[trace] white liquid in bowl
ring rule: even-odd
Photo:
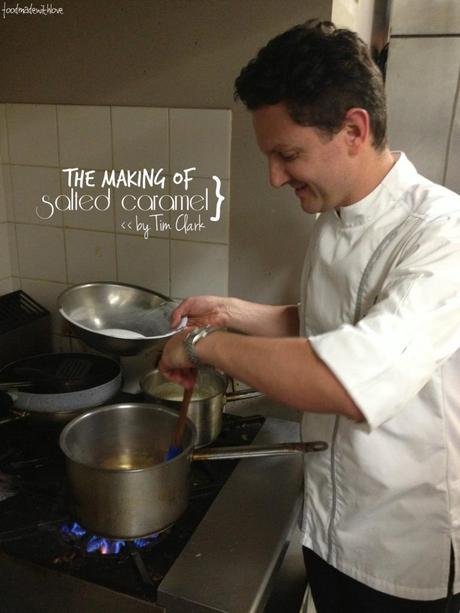
[[[111,329],[102,329],[97,331],[100,333],[111,337],[118,338],[131,339],[146,338],[144,335],[134,331],[125,329],[113,328]]]

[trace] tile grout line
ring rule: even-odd
[[[10,141],[9,137],[8,120],[7,104],[4,104],[4,110],[5,128],[5,132],[6,140],[5,138],[7,153],[7,161],[2,160],[2,164],[9,164],[10,162]]]
[[[13,250],[11,247],[9,238],[8,236],[8,241],[10,257],[10,268],[12,268],[11,256],[14,248],[16,258],[15,262],[18,274],[19,284],[19,288],[22,289],[22,281],[20,264],[17,229],[16,214],[16,209],[14,199],[14,193],[11,174],[10,165],[9,166],[11,155],[10,138],[10,134],[8,122],[8,103],[5,107],[6,135],[8,154],[8,173],[10,193],[9,196],[9,202],[11,206],[11,211],[13,218],[12,222],[13,228],[14,240],[15,244]],[[7,218],[8,216],[8,210],[7,212]]]
[[[119,282],[119,271],[118,248],[117,217],[115,209],[115,194],[113,194],[113,204],[114,208],[113,213],[113,230],[114,242],[115,264],[115,280]],[[109,108],[109,114],[110,120],[109,124],[110,132],[111,154],[111,170],[115,170],[114,167],[114,148],[113,125],[113,106],[111,105],[107,108]]]
[[[171,110],[168,106],[167,110],[168,126],[167,136],[168,140],[168,173],[172,173],[171,172],[172,163],[171,132]],[[169,288],[168,295],[170,296],[172,292],[172,242],[171,231],[169,228],[168,232],[169,250],[169,274],[168,278]],[[170,193],[171,191],[171,175],[169,174],[168,185]],[[170,213],[168,216],[168,223],[171,218]]]
[[[230,236],[231,214],[231,206],[232,198],[231,191],[232,183],[231,185],[232,162],[233,118],[233,113],[231,109],[229,109],[229,130],[228,153],[228,166],[227,171],[228,177],[228,218],[226,232],[227,256],[227,268],[226,291],[226,295],[229,296],[230,270]]]
[[[165,236],[153,235],[148,237],[148,240],[172,240],[180,242],[218,245],[229,246],[228,240],[198,240],[191,238],[182,238],[179,236]],[[66,226],[66,229],[70,231],[74,230],[82,232],[95,233],[123,236],[129,236],[137,238],[143,238],[139,232],[129,231],[118,231],[114,232],[106,229],[90,229],[84,226]],[[20,221],[15,222],[17,226],[33,226],[41,228],[57,228],[63,229],[63,226],[55,224],[39,223],[41,222],[36,223],[28,221]],[[13,223],[7,220],[6,223]]]
[[[58,111],[58,104],[54,105],[55,109],[56,126],[57,144],[58,163],[59,169],[59,176],[60,190],[63,194],[62,174],[62,170],[61,168],[62,164],[61,159],[60,136],[59,124]],[[67,250],[67,239],[66,232],[65,219],[64,212],[61,211],[62,221],[62,230],[63,240],[64,256],[65,274],[66,284],[69,284],[68,257]]]
[[[30,163],[26,164],[22,163],[14,163],[9,161],[3,164],[6,166],[16,166],[26,168],[38,168],[51,169],[62,170],[59,165],[47,165]],[[108,168],[99,168],[79,167],[80,170],[86,170],[84,171],[94,170],[97,172],[105,172]],[[195,175],[192,179],[211,180],[213,176],[199,175]],[[120,168],[114,168],[111,170],[119,171],[123,170],[124,171],[132,170],[134,169]],[[221,182],[230,182],[230,178],[225,177],[221,178]],[[172,179],[173,175],[169,173],[165,173],[165,178]],[[126,188],[135,188],[140,186],[134,185],[130,185]],[[154,184],[152,188],[156,187]],[[153,170],[157,170],[154,167]]]
[[[58,281],[54,279],[52,279],[54,280],[37,277],[32,277],[24,276],[23,279],[25,281],[35,281],[39,282],[56,284],[61,285],[67,286],[68,284],[64,281]]]
[[[447,179],[447,175],[449,167],[450,155],[452,149],[453,133],[454,135],[455,125],[456,113],[458,105],[460,105],[460,69],[459,72],[456,89],[453,102],[451,118],[448,137],[447,141],[445,161],[443,171],[442,183],[444,187]]]

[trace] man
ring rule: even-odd
[[[382,79],[363,42],[353,33],[326,23],[308,23],[277,36],[244,68],[236,81],[236,92],[251,112],[258,145],[267,158],[272,186],[292,186],[305,213],[319,214],[310,239],[302,277],[300,307],[258,305],[233,298],[197,297],[184,300],[172,316],[174,326],[184,314],[198,330],[180,332],[166,345],[159,368],[166,376],[189,387],[193,380],[193,366],[207,363],[255,387],[275,399],[304,411],[303,438],[327,440],[330,449],[305,458],[304,551],[310,584],[318,613],[353,611],[371,613],[409,611],[438,612],[459,611],[460,571],[454,568],[454,557],[460,556],[460,210],[460,197],[420,176],[404,154],[392,154],[386,144],[386,117]]]

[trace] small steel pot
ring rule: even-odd
[[[218,437],[222,428],[222,417],[225,404],[230,401],[256,397],[260,397],[261,393],[255,390],[246,390],[239,392],[226,393],[228,382],[227,376],[210,368],[199,369],[191,401],[187,413],[190,420],[194,423],[197,432],[196,443],[197,448],[208,445]],[[140,382],[140,386],[147,400],[178,410],[180,409],[183,392],[183,388],[179,385],[171,382],[164,378],[159,370],[154,370],[144,375]]]
[[[183,440],[183,452],[171,460],[165,461],[177,420],[177,413],[172,409],[147,404],[128,403],[108,406],[90,411],[78,417],[64,427],[60,437],[60,446],[66,457],[67,470],[76,506],[75,511],[78,521],[87,529],[98,535],[110,538],[131,539],[145,536],[162,531],[170,526],[184,513],[188,503],[190,463],[192,459],[215,459],[247,457],[249,451],[254,456],[317,451],[327,448],[327,444],[321,442],[278,445],[261,449],[252,447],[217,449],[193,453],[196,433],[193,423],[187,419]]]

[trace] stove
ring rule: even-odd
[[[232,562],[237,548],[261,551],[257,541],[267,528],[255,517],[244,517],[241,495],[249,497],[246,512],[271,516],[278,503],[265,500],[269,508],[261,509],[257,493],[261,489],[276,495],[281,494],[275,483],[288,477],[290,497],[282,503],[286,517],[281,529],[282,537],[277,546],[279,558],[287,541],[287,535],[293,524],[300,490],[301,466],[297,457],[266,458],[245,460],[205,461],[192,463],[189,504],[185,514],[166,532],[133,541],[111,541],[89,533],[77,523],[72,513],[72,503],[66,478],[64,458],[58,444],[61,427],[18,421],[0,428],[0,589],[2,593],[1,613],[28,613],[62,611],[64,606],[68,613],[79,610],[113,612],[151,612],[252,611],[258,608],[233,608],[224,592],[219,591],[218,600],[226,597],[226,604],[205,602],[215,588],[215,572],[226,558]],[[264,430],[272,431],[279,420],[264,420],[262,416],[240,417],[225,413],[221,437],[211,446],[231,446],[249,444],[258,436],[257,443],[277,442],[264,440]],[[275,489],[271,489],[267,471],[258,472],[258,488],[251,486],[256,465],[271,467]],[[260,607],[268,588],[268,582],[266,586],[258,587],[250,602]],[[139,396],[123,393],[117,402],[140,402]],[[243,547],[235,541],[235,529],[247,541]],[[292,440],[292,432],[287,437],[285,423],[281,430],[281,440]],[[246,534],[248,518],[253,531]],[[225,500],[230,491],[231,507]]]

